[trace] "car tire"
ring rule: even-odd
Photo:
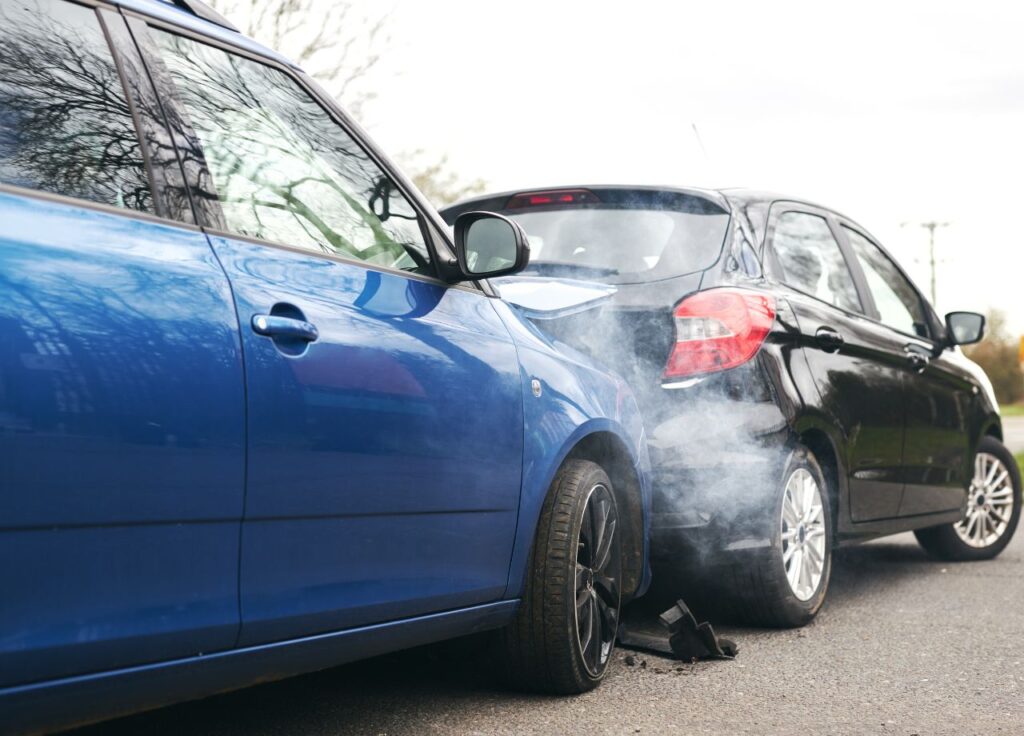
[[[808,448],[798,445],[790,454],[768,500],[760,535],[768,543],[746,553],[735,553],[717,590],[725,599],[723,609],[729,618],[750,625],[777,628],[794,628],[808,624],[822,607],[828,590],[832,560],[832,514],[829,489],[819,463]]]
[[[994,437],[986,436],[981,439],[977,448],[965,517],[961,522],[914,531],[917,540],[929,554],[941,560],[954,561],[975,561],[993,559],[1009,544],[1020,520],[1022,492],[1020,472],[1013,456],[1005,446]]]
[[[621,606],[621,546],[617,508],[610,478],[598,464],[583,460],[568,460],[557,473],[543,505],[524,584],[522,599],[514,623],[498,633],[498,647],[506,681],[517,689],[554,694],[577,694],[593,689],[603,680],[611,661]]]

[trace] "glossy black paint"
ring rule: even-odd
[[[543,329],[601,360],[624,376],[634,389],[646,418],[654,476],[652,554],[678,560],[682,552],[697,561],[710,551],[745,550],[770,543],[754,522],[765,478],[780,472],[790,449],[798,443],[811,447],[829,479],[837,545],[903,531],[954,522],[961,518],[974,450],[982,435],[1002,436],[998,412],[982,371],[951,346],[945,326],[925,300],[927,336],[904,334],[883,324],[845,234],[847,226],[877,244],[863,228],[841,214],[810,203],[759,191],[668,189],[730,212],[730,226],[718,260],[708,270],[644,284],[620,284],[610,304],[599,310],[543,323]],[[777,305],[775,325],[755,359],[739,367],[691,381],[664,383],[660,377],[674,340],[672,308],[687,295],[719,286],[745,287],[772,295]],[[823,216],[845,255],[863,308],[859,313],[846,311],[782,284],[771,245],[774,220],[790,210]],[[471,199],[441,212],[450,223],[459,213],[484,208],[516,215],[504,209],[516,191]],[[583,186],[597,193],[628,188]]]

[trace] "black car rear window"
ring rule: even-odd
[[[661,280],[707,269],[719,258],[728,226],[729,215],[715,204],[702,198],[678,193],[648,191],[632,194],[618,191],[613,195],[603,191],[596,193],[601,202],[575,205],[504,209],[503,214],[520,223],[529,237],[531,257],[526,273],[571,277],[613,283],[638,283]]]

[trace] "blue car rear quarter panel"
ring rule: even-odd
[[[595,367],[583,356],[564,345],[555,346],[514,307],[502,301],[492,300],[496,310],[508,327],[516,342],[522,371],[525,431],[522,493],[518,528],[506,596],[512,598],[521,596],[527,564],[542,506],[552,480],[564,460],[581,440],[592,433],[605,432],[618,436],[629,451],[638,478],[642,514],[643,571],[637,594],[643,593],[649,580],[646,549],[648,535],[650,499],[649,476],[650,468],[643,422],[632,393],[623,381]],[[541,397],[534,396],[531,383],[534,378],[541,382]]]
[[[282,248],[217,236],[210,239],[231,280],[242,325],[249,403],[249,469],[241,568],[242,644],[270,641],[500,600],[505,589],[518,509],[523,449],[521,381],[513,340],[484,294]],[[283,303],[296,308],[320,333],[300,354],[289,354],[251,328],[251,318]]]
[[[0,192],[0,485],[0,686],[231,647],[238,630],[237,589],[238,534],[243,502],[244,418],[240,349],[228,283],[201,233],[81,207]]]

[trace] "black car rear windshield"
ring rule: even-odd
[[[666,202],[654,200],[629,203],[600,203],[570,206],[507,210],[503,213],[518,222],[529,236],[531,255],[527,273],[563,276],[614,283],[638,283],[665,279],[707,269],[720,255],[730,216],[705,200],[686,197],[675,201],[676,206],[665,206]]]

